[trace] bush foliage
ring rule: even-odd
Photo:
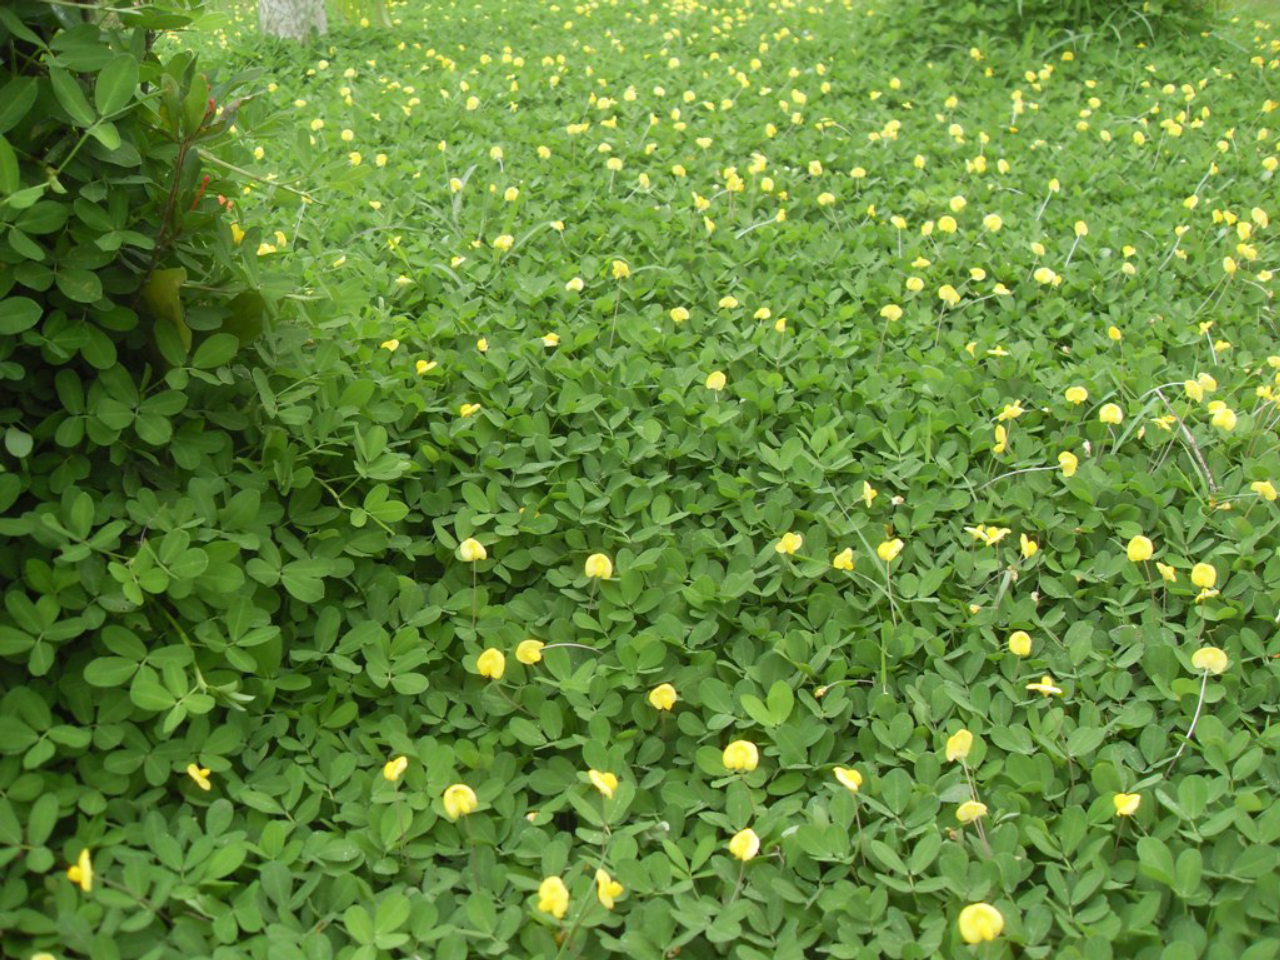
[[[1030,60],[997,43],[931,63],[879,43],[894,27],[850,4],[549,6],[514,0],[500,7],[398,6],[398,35],[351,29],[312,49],[257,45],[236,24],[146,43],[145,28],[177,25],[153,10],[85,26],[42,4],[0,9],[10,72],[0,104],[5,232],[0,364],[5,378],[0,627],[0,921],[6,953],[90,958],[695,957],[1055,957],[1266,960],[1280,950],[1275,700],[1280,557],[1273,300],[1274,31],[1262,25],[1160,47]],[[238,131],[229,89],[206,89],[186,44],[216,61],[262,70],[239,113],[264,122]],[[288,316],[247,348],[264,305],[260,273]],[[247,170],[234,189],[199,165]]]

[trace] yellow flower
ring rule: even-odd
[[[574,277],[565,284],[565,289],[572,292],[581,292],[584,288],[584,280],[580,277]]]
[[[1117,326],[1112,325],[1108,327],[1107,334],[1109,339],[1115,342],[1119,342],[1124,336]]]
[[[1058,456],[1058,462],[1065,478],[1073,477],[1077,471],[1079,462],[1077,457],[1072,453],[1068,451],[1063,451]]]
[[[513,186],[509,186],[504,193],[504,201],[510,203],[518,199],[519,195],[519,189]]]
[[[589,556],[585,563],[584,571],[587,578],[600,579],[608,579],[612,577],[613,571],[613,564],[609,557],[602,553],[596,553]]]
[[[1026,685],[1026,689],[1041,693],[1045,698],[1054,695],[1062,695],[1063,691],[1054,684],[1052,676],[1044,675],[1039,682],[1032,683]]]
[[[490,647],[483,651],[477,659],[476,666],[480,675],[496,681],[501,679],[505,671],[505,656],[500,650]]]
[[[663,683],[651,690],[648,695],[648,703],[659,711],[671,711],[678,698],[677,692],[671,684]]]
[[[724,372],[716,370],[709,374],[704,382],[707,389],[717,392],[722,391],[725,387],[727,382],[727,378]]]
[[[760,840],[757,834],[749,827],[733,835],[728,845],[730,853],[745,863],[753,858],[758,854],[760,847]]]
[[[1203,589],[1210,589],[1214,587],[1217,579],[1216,568],[1210,564],[1201,562],[1194,565],[1191,572],[1190,578],[1193,585]]]
[[[963,824],[967,824],[977,820],[987,815],[988,809],[984,803],[976,800],[969,800],[959,805],[956,812],[956,817],[959,822]]]
[[[1213,413],[1211,419],[1211,424],[1225,432],[1230,432],[1237,426],[1237,417],[1236,413],[1224,405]]]
[[[460,192],[464,187],[464,184],[462,180],[458,178],[452,178],[449,183],[450,192],[456,193]]]
[[[672,321],[678,324],[686,321],[690,318],[690,313],[688,309],[681,306],[672,308],[668,313]]]
[[[1167,582],[1176,582],[1176,570],[1171,566],[1160,562],[1156,562],[1157,568],[1163,580]]]
[[[852,548],[845,548],[832,559],[832,567],[839,570],[852,571],[854,568],[854,560]]]
[[[982,221],[984,228],[991,232],[997,232],[1002,228],[1003,224],[1002,218],[997,214],[992,213],[985,216]]]
[[[544,879],[541,883],[538,892],[538,910],[551,915],[557,919],[563,919],[568,911],[570,901],[569,892],[562,879],[558,875]]]
[[[801,547],[803,543],[803,537],[793,532],[788,532],[783,534],[775,546],[775,552],[779,554],[794,555]]]
[[[512,247],[514,243],[514,236],[504,234],[499,236],[493,241],[492,246],[496,249],[503,252],[509,251]]]
[[[938,295],[948,306],[955,306],[961,299],[959,294],[952,285],[947,284],[939,288]]]
[[[420,358],[415,365],[415,370],[419,375],[423,375],[436,368],[439,364],[435,361],[428,361]]]
[[[866,507],[870,508],[874,499],[878,496],[878,491],[874,488],[868,482],[864,480],[861,499],[862,498]]]
[[[451,785],[443,793],[443,805],[448,819],[456,821],[461,817],[471,813],[477,808],[478,804],[477,796],[469,786],[460,783]]]
[[[1127,817],[1133,816],[1139,808],[1141,800],[1141,794],[1135,794],[1117,793],[1113,795],[1113,803],[1116,816]]]
[[[397,782],[407,768],[409,762],[407,757],[403,756],[399,756],[387,762],[384,766],[382,771],[384,778],[390,782]]]
[[[739,301],[731,295],[727,295],[718,301],[718,306],[722,309],[736,309],[739,305]]]
[[[1010,636],[1008,640],[1008,647],[1011,652],[1017,656],[1022,657],[1026,657],[1030,655],[1032,647],[1032,643],[1030,635],[1025,631],[1015,631]]]
[[[1145,536],[1139,535],[1132,538],[1127,545],[1126,554],[1130,561],[1136,563],[1148,560],[1153,556],[1153,545],[1151,540]]]
[[[195,763],[190,763],[186,768],[185,772],[196,784],[201,790],[210,791],[212,786],[209,776],[211,771],[207,768],[203,768]]]
[[[614,909],[615,898],[622,895],[624,891],[624,887],[616,881],[602,868],[597,868],[595,875],[597,891],[597,896],[601,904],[608,910]]]
[[[997,417],[997,421],[1004,422],[1018,418],[1024,411],[1019,402],[1011,404],[1006,404],[1003,408],[1001,412]]]
[[[1020,548],[1022,555],[1025,559],[1029,559],[1035,555],[1039,549],[1037,542],[1027,537],[1026,534],[1020,534]]]
[[[76,864],[70,866],[67,870],[67,875],[70,881],[80,887],[83,892],[88,893],[92,891],[94,873],[89,850],[85,847],[80,853]]]
[[[477,350],[482,353],[486,353],[489,349],[489,344],[486,338],[481,338],[477,339],[476,346]]]
[[[863,782],[863,778],[860,772],[855,769],[842,767],[836,767],[833,771],[836,780],[850,792],[854,794],[858,793]]]
[[[236,221],[230,224],[230,231],[232,236],[233,244],[237,246],[240,245],[244,238],[245,232]]]
[[[618,280],[626,279],[632,274],[629,266],[625,261],[614,259],[611,265],[611,272],[613,279]]]
[[[1123,420],[1123,411],[1116,403],[1107,403],[1099,410],[1099,419],[1101,423],[1112,425],[1119,425]]]
[[[1088,399],[1088,392],[1086,388],[1082,386],[1072,386],[1067,389],[1065,395],[1066,401],[1075,405],[1080,405]]]
[[[723,765],[730,770],[738,770],[750,772],[757,768],[759,760],[759,752],[757,747],[753,742],[745,740],[737,740],[728,744],[723,751],[722,758]]]
[[[903,311],[901,307],[895,304],[888,304],[881,308],[880,312],[880,316],[891,322],[899,320],[903,315]]]
[[[899,555],[904,547],[904,543],[899,537],[891,540],[885,541],[878,545],[877,550],[877,555],[885,564],[889,563]]]
[[[973,734],[967,729],[961,729],[949,737],[946,743],[946,759],[950,762],[966,759],[972,748],[974,741]]]
[[[515,656],[519,662],[526,665],[536,664],[542,660],[542,651],[545,644],[535,639],[530,638],[522,641],[517,647]]]
[[[540,338],[544,346],[551,348],[558,346],[560,342],[560,338],[558,334],[554,333],[549,333],[544,335]]]
[[[481,404],[477,403],[465,403],[460,406],[459,411],[461,417],[467,418],[478,412],[481,408]]]
[[[597,790],[607,798],[612,799],[619,784],[617,776],[609,772],[603,772],[592,769],[588,771],[588,779]]]
[[[468,538],[460,543],[458,550],[460,559],[466,562],[476,562],[487,558],[487,552],[484,546],[479,542],[472,538]]]
[[[1203,387],[1198,381],[1192,380],[1188,380],[1183,383],[1185,393],[1188,398],[1197,403],[1203,401],[1204,391]]]
[[[1250,489],[1261,497],[1269,502],[1274,502],[1277,498],[1277,493],[1276,489],[1272,483],[1268,481],[1256,481],[1251,484]]]
[[[1205,646],[1196,651],[1191,658],[1192,665],[1197,669],[1206,671],[1215,675],[1220,675],[1229,667],[1229,659],[1226,653],[1219,648],[1211,646]]]
[[[994,906],[979,902],[967,906],[961,910],[958,920],[958,927],[962,937],[967,944],[974,945],[986,941],[992,941],[1000,935],[1004,926],[1004,917]]]

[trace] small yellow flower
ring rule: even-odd
[[[1201,562],[1194,565],[1190,575],[1191,582],[1195,586],[1204,589],[1210,589],[1215,586],[1217,578],[1216,568],[1210,564]]]
[[[1017,656],[1022,657],[1026,657],[1030,655],[1032,647],[1032,643],[1030,635],[1025,631],[1015,631],[1009,636],[1008,643],[1008,647],[1011,652]]]
[[[481,337],[476,342],[476,347],[479,352],[486,353],[489,349],[489,343],[486,338]]]
[[[678,324],[687,321],[690,317],[690,311],[686,308],[682,306],[678,306],[673,308],[669,311],[669,315],[672,321]]]
[[[560,342],[560,338],[558,334],[554,333],[547,333],[540,338],[545,347],[552,348],[558,346]]]
[[[670,711],[678,700],[677,690],[669,683],[663,683],[651,690],[648,695],[648,701],[652,707],[660,711]]]
[[[534,665],[542,660],[542,651],[545,644],[535,639],[530,638],[522,641],[517,647],[515,656],[519,662],[526,665]]]
[[[901,307],[895,304],[888,304],[881,308],[880,312],[880,316],[891,322],[899,320],[903,315],[903,311]]]
[[[1216,675],[1223,673],[1229,666],[1229,659],[1226,653],[1219,648],[1211,646],[1205,646],[1196,651],[1191,658],[1192,665],[1198,670],[1203,670]]]
[[[1088,398],[1088,392],[1086,388],[1082,386],[1072,386],[1067,389],[1065,395],[1066,401],[1074,405],[1079,405],[1085,402]]]
[[[1214,411],[1211,417],[1211,425],[1226,432],[1231,432],[1236,426],[1238,421],[1237,414],[1225,405]]]
[[[443,805],[448,818],[455,821],[462,817],[474,811],[478,805],[478,799],[471,787],[461,783],[450,785],[443,793]]]
[[[1163,580],[1167,582],[1176,582],[1177,577],[1175,568],[1169,565],[1157,561],[1156,566]]]
[[[1072,453],[1068,451],[1064,451],[1058,454],[1058,462],[1064,477],[1069,478],[1073,477],[1077,471],[1079,462],[1077,457]]]
[[[720,392],[725,388],[727,381],[726,373],[717,370],[709,374],[705,381],[706,388],[715,392]]]
[[[975,945],[981,942],[995,940],[1004,928],[1004,917],[994,906],[981,902],[968,905],[961,910],[958,920],[958,927],[962,938],[967,944]]]
[[[562,920],[568,911],[570,903],[569,891],[560,876],[553,876],[543,880],[539,886],[537,910]]]
[[[788,532],[783,534],[775,546],[775,552],[779,554],[794,555],[801,547],[803,543],[803,537],[793,532]]]
[[[860,772],[855,769],[842,767],[836,767],[833,771],[836,780],[851,793],[855,794],[859,792],[863,782],[863,778]]]
[[[465,403],[460,406],[459,411],[460,416],[464,418],[471,417],[481,409],[481,404],[477,403]]]
[[[185,772],[195,783],[201,790],[210,791],[212,787],[210,779],[210,769],[201,767],[195,763],[190,763],[186,768]]]
[[[1030,559],[1038,552],[1039,547],[1037,542],[1027,537],[1025,533],[1020,535],[1020,550],[1024,559]]]
[[[609,557],[602,553],[596,553],[589,556],[585,563],[584,571],[586,576],[593,579],[608,579],[612,577],[613,571],[613,564]]]
[[[1132,538],[1127,545],[1126,554],[1130,562],[1138,563],[1151,559],[1154,551],[1152,541],[1145,536],[1139,535]]]
[[[730,310],[739,307],[739,301],[731,295],[727,295],[718,300],[718,306],[722,309]]]
[[[1063,691],[1054,684],[1052,676],[1044,675],[1039,682],[1030,683],[1026,685],[1026,689],[1041,693],[1045,698],[1054,695],[1062,695]]]
[[[238,223],[234,222],[230,224],[230,231],[232,236],[233,244],[239,246],[243,240],[245,235],[245,232]]]
[[[485,547],[478,541],[472,538],[468,538],[461,542],[458,549],[458,553],[461,560],[469,563],[487,559],[487,552]]]
[[[385,779],[390,782],[395,782],[399,780],[407,768],[409,762],[407,756],[399,756],[387,762],[384,766],[382,772]]]
[[[1107,403],[1099,410],[1099,418],[1100,422],[1110,425],[1119,425],[1123,420],[1123,411],[1116,403]]]
[[[506,252],[510,250],[514,243],[514,236],[503,234],[494,239],[492,246],[496,249],[502,252]]]
[[[619,784],[617,776],[610,772],[603,772],[592,769],[588,771],[588,778],[592,785],[603,795],[607,798],[612,799]]]
[[[758,854],[760,847],[760,840],[757,834],[750,828],[746,828],[733,836],[728,844],[728,848],[731,854],[745,863],[753,858]]]
[[[608,910],[613,910],[616,898],[624,893],[624,887],[616,881],[602,868],[597,868],[595,875],[598,901]]]
[[[574,277],[565,284],[565,289],[572,292],[580,292],[584,289],[585,283],[581,277]]]
[[[497,681],[501,679],[505,671],[505,655],[499,650],[490,646],[479,655],[476,664],[478,673],[483,677]]]
[[[1002,218],[997,214],[992,213],[985,216],[982,221],[984,228],[991,232],[997,232],[1002,228],[1003,224]]]
[[[1108,338],[1114,342],[1118,342],[1122,340],[1123,336],[1122,332],[1115,326],[1113,325],[1108,328],[1107,332]]]
[[[961,729],[947,739],[945,752],[946,758],[949,762],[966,759],[971,751],[974,741],[974,735],[967,729]]]
[[[1141,794],[1135,794],[1117,793],[1113,795],[1113,803],[1116,816],[1127,817],[1133,816],[1139,808],[1141,801]]]
[[[424,375],[437,367],[438,363],[435,361],[428,361],[420,358],[415,365],[416,372],[420,375]]]
[[[740,770],[746,772],[754,771],[758,765],[759,759],[759,752],[757,747],[753,742],[745,740],[739,740],[729,743],[724,750],[722,756],[723,765],[729,770]]]
[[[850,571],[854,570],[854,560],[852,548],[845,548],[832,559],[832,567],[839,570]]]
[[[70,866],[67,870],[67,876],[70,881],[80,887],[83,892],[87,893],[92,892],[94,873],[89,849],[84,848],[80,853],[76,864]]]
[[[867,508],[870,508],[874,499],[878,496],[878,491],[874,488],[868,482],[864,480],[861,498]]]
[[[631,273],[629,265],[625,261],[614,259],[611,265],[611,273],[614,280],[622,280],[630,277]]]
[[[896,538],[894,539],[885,541],[878,545],[877,550],[877,555],[885,564],[889,563],[897,557],[901,552],[905,545],[901,539]]]
[[[1255,481],[1250,485],[1250,489],[1261,497],[1269,502],[1274,502],[1277,498],[1277,491],[1273,484],[1269,481]]]
[[[953,307],[959,303],[961,298],[960,295],[953,286],[946,284],[939,288],[938,293],[939,298],[944,301],[947,305]]]
[[[988,809],[984,803],[976,800],[969,800],[959,805],[956,812],[956,817],[959,822],[963,824],[967,824],[975,821],[987,815]]]

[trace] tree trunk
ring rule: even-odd
[[[301,40],[308,40],[313,30],[322,36],[328,30],[324,0],[259,0],[260,30],[265,35]]]

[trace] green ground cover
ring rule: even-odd
[[[250,173],[219,229],[280,315],[255,349],[193,363],[223,399],[190,409],[201,429],[120,428],[156,460],[96,506],[55,478],[65,517],[87,512],[80,541],[116,507],[134,532],[100,559],[41,538],[5,590],[0,839],[7,862],[0,916],[6,954],[103,958],[677,957],[790,958],[1054,957],[1265,960],[1280,954],[1280,669],[1280,455],[1275,294],[1280,33],[1245,19],[1179,37],[1100,36],[1072,43],[933,42],[889,8],[834,2],[441,3],[393,6],[394,30],[346,27],[306,48],[255,39],[250,12],[220,11],[160,46],[195,45],[207,70],[256,71],[227,160]],[[23,645],[74,613],[95,628],[39,660]]]

